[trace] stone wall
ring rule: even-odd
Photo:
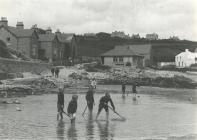
[[[26,61],[20,60],[14,60],[10,59],[0,58],[0,71],[7,73],[15,73],[30,72],[39,74],[40,73],[45,70],[50,69],[51,65],[47,63],[33,62]]]

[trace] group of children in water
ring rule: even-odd
[[[76,95],[72,95],[72,98],[68,105],[67,109],[67,113],[64,112],[64,88],[59,88],[58,97],[57,106],[58,112],[57,117],[58,121],[60,116],[62,120],[63,118],[63,112],[71,118],[71,123],[74,122],[75,118],[75,116],[77,109],[77,104],[78,96]],[[113,102],[108,91],[107,93],[106,91],[105,95],[100,98],[97,115],[96,116],[96,121],[98,117],[102,110],[103,109],[105,109],[106,113],[106,116],[108,120],[109,114],[109,109],[107,108],[113,109],[114,113],[115,111],[115,107]],[[88,109],[90,114],[92,114],[93,108],[94,104],[95,106],[94,94],[96,87],[96,85],[91,82],[88,90],[85,97],[87,104]],[[132,90],[136,97],[137,90],[136,92],[136,87],[140,85],[139,84],[135,82],[133,85]],[[125,96],[126,87],[126,83],[123,83],[122,86],[122,95]],[[111,107],[108,106],[108,102],[110,102],[111,106]],[[92,80],[95,81],[95,79]]]

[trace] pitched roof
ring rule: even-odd
[[[19,37],[31,37],[34,31],[30,29],[21,29],[14,27],[9,26],[5,27],[4,25],[5,28],[16,36]]]
[[[60,34],[57,34],[58,39],[60,42],[67,43],[71,42],[72,39],[74,35],[73,33],[68,34],[62,33],[58,33]]]
[[[54,40],[56,36],[54,35],[56,34],[50,33],[48,34],[39,34],[39,41],[44,41],[48,42],[49,40],[49,42]]]
[[[125,46],[116,46],[115,48],[100,55],[103,56],[139,56],[143,57],[143,56],[137,53],[130,48],[131,47]]]
[[[148,44],[139,44],[137,45],[123,45],[125,46],[123,47],[128,47],[136,53],[140,55],[145,55],[150,53],[152,45]],[[122,47],[124,46],[116,46],[118,47]]]

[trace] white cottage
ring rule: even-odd
[[[185,52],[183,52],[175,56],[175,59],[176,67],[180,68],[184,68],[189,67],[193,64],[197,63],[197,52],[191,52],[187,49],[186,48]]]
[[[140,55],[133,51],[131,47],[125,46],[116,46],[115,48],[106,52],[102,54],[101,55],[102,64],[107,65],[113,66],[116,65],[129,66],[142,67],[144,66],[143,61],[144,56]]]

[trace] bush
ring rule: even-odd
[[[126,66],[131,66],[131,62],[126,62]]]
[[[99,63],[95,63],[97,64],[90,64],[84,65],[86,71],[91,72],[105,71],[106,69],[107,71],[111,68],[109,66],[103,65]]]

